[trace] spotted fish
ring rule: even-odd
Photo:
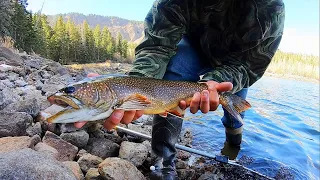
[[[96,121],[105,119],[110,116],[113,111],[117,109],[132,110],[143,110],[145,114],[159,114],[165,117],[168,113],[179,117],[183,116],[178,107],[179,102],[183,100],[190,102],[195,93],[208,89],[206,84],[202,83],[183,81],[174,81],[157,79],[145,77],[135,77],[123,75],[104,75],[85,79],[76,83],[66,86],[48,97],[48,101],[54,104],[64,107],[62,110],[47,118],[47,121],[51,123],[69,123],[85,121]],[[219,95],[220,104],[232,115],[239,120],[242,121],[241,117],[239,113],[248,109],[252,106],[245,100],[229,92],[224,92]]]

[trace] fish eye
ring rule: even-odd
[[[75,87],[71,86],[67,86],[69,87],[65,87],[63,90],[65,93],[70,94],[74,92],[75,91]]]

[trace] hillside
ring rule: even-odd
[[[109,30],[115,38],[118,32],[120,32],[123,38],[129,41],[130,42],[138,43],[142,40],[143,36],[143,21],[137,21],[129,20],[113,16],[104,16],[92,14],[86,15],[78,13],[70,13],[66,14],[48,15],[48,21],[51,26],[53,26],[57,19],[60,15],[63,16],[63,17],[66,22],[68,18],[75,22],[76,26],[82,24],[84,20],[86,20],[91,28],[94,28],[99,23],[102,29],[105,26],[107,26]]]

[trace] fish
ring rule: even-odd
[[[56,92],[48,96],[47,99],[50,103],[62,107],[62,110],[46,118],[49,123],[65,123],[101,121],[109,117],[113,111],[118,109],[127,110],[143,110],[144,114],[149,115],[158,114],[165,117],[170,114],[183,119],[184,115],[178,105],[182,99],[189,103],[192,99],[194,93],[209,89],[207,84],[199,82],[179,81],[159,79],[148,77],[135,77],[127,75],[114,75],[102,75],[83,79],[83,80],[67,85]],[[234,117],[243,123],[243,121],[239,113],[245,111],[251,107],[250,103],[244,99],[230,92],[219,92],[219,103]]]

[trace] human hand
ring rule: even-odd
[[[139,118],[143,115],[143,111],[141,110],[133,110],[129,111],[119,110],[115,110],[104,122],[104,128],[110,130],[112,129],[121,122],[123,124],[128,124],[135,120]],[[86,122],[78,122],[74,123],[74,125],[76,128],[80,128],[86,124],[88,122],[84,121]],[[94,73],[90,73],[86,76],[91,77],[99,76],[99,74]]]
[[[227,91],[232,90],[233,86],[233,84],[229,82],[224,82],[220,83],[213,81],[206,81],[208,82],[204,82],[208,85],[208,90],[205,90],[200,93],[200,92],[195,93],[190,103],[183,100],[179,102],[179,107],[183,110],[190,106],[190,112],[194,114],[200,109],[202,113],[207,113],[210,111],[215,111],[219,105],[219,97],[218,92],[223,92]]]

